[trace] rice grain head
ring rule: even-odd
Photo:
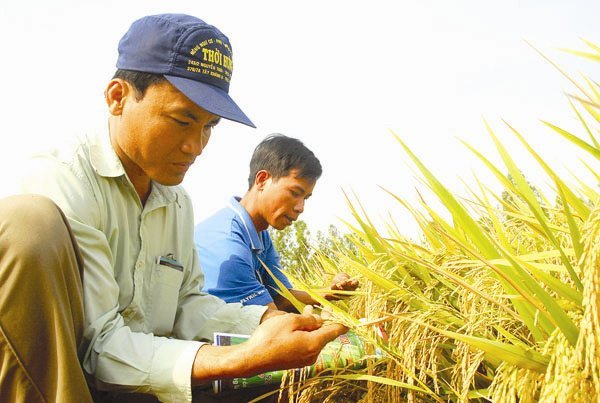
[[[591,384],[588,385],[594,402],[600,400],[600,206],[597,206],[592,212],[584,226],[582,240],[584,250],[581,267],[583,272],[582,282],[584,286],[582,305],[584,309],[583,316],[580,326],[580,333],[577,344],[577,352],[579,364],[583,371],[583,379]]]

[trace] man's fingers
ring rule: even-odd
[[[322,316],[323,320],[331,320],[334,318],[333,313],[331,307],[326,307],[322,310],[321,314],[321,318]]]
[[[331,286],[332,291],[333,290],[338,290],[351,291],[355,290],[358,286],[358,281],[354,280],[349,280],[347,281],[343,281],[335,283]]]
[[[303,310],[302,314],[305,315],[312,315],[313,313],[313,306],[308,304],[303,308]]]
[[[322,326],[318,329],[313,332],[319,332],[319,336],[324,338],[325,342],[333,340],[338,336],[345,333],[350,329],[338,323],[329,323]]]
[[[345,281],[350,279],[350,278],[347,274],[342,272],[343,273],[339,273],[334,277],[333,282],[333,283],[337,283]]]
[[[311,331],[317,329],[322,326],[323,320],[320,315],[313,313],[313,306],[307,304],[303,309],[303,310],[301,315],[295,315],[296,321],[296,330],[300,330]]]
[[[319,321],[321,321],[321,316],[315,313],[314,312],[314,307],[311,305],[305,305],[305,306],[302,313],[303,315],[312,316],[318,320]]]
[[[338,290],[353,291],[358,287],[359,283],[356,278],[351,278],[348,274],[344,272],[339,272],[341,273],[336,274],[332,281],[331,290]]]

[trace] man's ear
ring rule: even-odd
[[[254,185],[256,186],[257,190],[262,191],[271,177],[270,173],[266,170],[260,170],[256,173]]]
[[[114,116],[121,115],[128,96],[133,90],[129,84],[125,81],[121,79],[112,79],[108,84],[105,93],[105,100],[108,107],[109,112]]]

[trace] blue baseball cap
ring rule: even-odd
[[[228,93],[233,68],[232,51],[228,38],[218,29],[193,16],[181,14],[162,14],[143,17],[135,21],[119,42],[117,68],[149,73],[161,74],[175,87],[201,108],[220,117],[248,125],[252,127],[256,127],[232,99]]]

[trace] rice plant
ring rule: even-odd
[[[383,229],[376,228],[356,196],[347,198],[355,222],[348,223],[352,248],[347,243],[331,241],[328,249],[317,252],[305,265],[302,273],[320,273],[324,276],[343,270],[360,279],[362,286],[351,299],[333,304],[321,298],[322,303],[333,311],[335,317],[363,337],[370,356],[363,371],[338,369],[301,382],[290,381],[289,399],[300,402],[319,401],[492,401],[496,402],[571,401],[600,401],[600,212],[597,168],[588,163],[585,168],[594,174],[595,183],[567,184],[518,130],[507,124],[504,132],[518,140],[542,169],[553,186],[552,197],[541,192],[529,182],[495,131],[485,124],[503,164],[498,166],[476,149],[466,145],[503,187],[499,193],[475,179],[467,198],[453,194],[400,137],[396,136],[401,150],[410,158],[428,189],[442,204],[446,211],[435,211],[423,197],[417,206],[388,191],[401,208],[408,211],[421,229],[422,240],[415,241],[405,237],[392,221]],[[600,126],[600,84],[586,78],[584,84],[576,83],[579,95],[570,95],[572,107],[581,124],[583,136],[546,122],[548,129],[600,161],[600,144],[597,138]],[[299,272],[294,276],[295,283],[318,299],[323,290],[312,288],[308,277]],[[572,52],[595,61],[600,61],[600,47],[586,41],[589,51]],[[385,340],[377,330],[384,326],[388,336]]]

